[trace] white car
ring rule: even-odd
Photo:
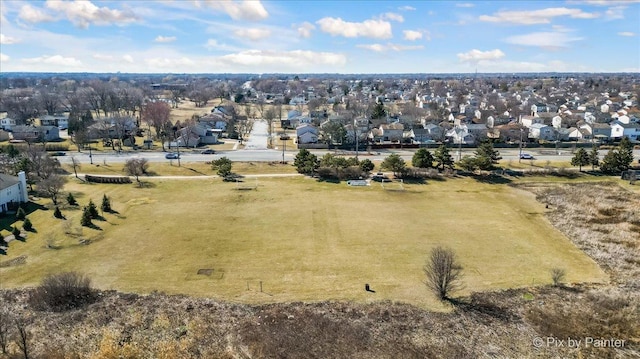
[[[524,153],[520,155],[520,159],[527,159],[531,160],[535,158],[531,155],[526,153]]]

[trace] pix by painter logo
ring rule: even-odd
[[[580,347],[583,343],[582,339],[567,338],[545,337],[547,338],[539,337],[535,337],[533,340],[533,345],[538,348],[543,347],[557,347],[576,348]]]

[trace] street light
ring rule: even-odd
[[[180,159],[180,155],[179,148],[180,147],[178,142],[176,133],[178,132],[178,127],[174,125],[172,129],[174,133],[174,139],[176,143],[177,151],[178,166],[181,167]]]

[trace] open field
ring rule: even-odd
[[[173,163],[163,162],[149,162],[149,176],[143,176],[139,179],[143,181],[158,176],[207,176],[216,175],[216,171],[212,170],[211,164],[200,162],[190,162],[182,161],[180,168],[176,160],[172,160]],[[297,173],[295,169],[291,164],[283,165],[278,163],[264,162],[234,162],[232,168],[233,172],[242,175],[265,174],[292,174]],[[82,164],[78,172],[99,175],[126,175],[123,169],[124,164],[113,163],[106,166],[103,164]],[[71,165],[65,164],[62,166],[68,173],[73,173],[73,169]]]
[[[545,208],[528,192],[500,185],[483,184],[469,179],[458,179],[419,185],[405,185],[405,192],[383,191],[376,182],[372,187],[349,188],[344,184],[319,183],[309,178],[260,179],[258,191],[238,191],[235,184],[212,179],[195,182],[159,179],[146,188],[137,188],[133,185],[112,185],[82,184],[73,180],[67,186],[83,206],[91,197],[98,205],[103,194],[110,196],[113,208],[120,214],[104,214],[106,221],[93,221],[101,229],[79,229],[80,210],[62,209],[67,221],[53,219],[52,211],[37,211],[29,216],[38,232],[30,234],[25,243],[12,241],[6,261],[26,254],[26,264],[0,269],[3,287],[34,285],[46,274],[71,270],[88,273],[99,288],[147,293],[156,290],[247,302],[265,302],[347,300],[367,302],[385,299],[410,303],[423,307],[440,308],[422,283],[422,267],[430,249],[437,245],[450,246],[457,252],[465,269],[465,292],[545,284],[550,283],[549,269],[559,267],[566,269],[568,282],[607,282],[607,276],[594,262],[572,244],[545,219]],[[377,294],[364,292],[364,283],[369,283]],[[199,269],[212,269],[210,275],[197,275]],[[87,245],[78,244],[80,238],[91,243]],[[76,232],[74,236],[64,235],[65,231]]]

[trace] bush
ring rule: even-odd
[[[59,207],[56,206],[54,212],[54,217],[59,219],[63,218],[63,216],[59,208]]]
[[[16,239],[20,237],[20,233],[21,233],[18,227],[16,226],[14,226],[12,230],[12,233]]]
[[[73,193],[69,193],[67,197],[67,201],[69,205],[73,205],[73,206],[77,205],[77,202],[72,194]]]
[[[562,282],[564,282],[566,276],[566,272],[564,269],[558,268],[553,268],[551,271],[551,275],[553,283],[554,286],[558,286],[562,284]]]
[[[33,226],[31,220],[30,222],[29,218],[25,218],[22,228],[27,231],[31,231],[33,230]]]
[[[24,220],[26,216],[26,214],[23,208],[21,207],[19,207],[16,213],[16,219],[20,220]]]
[[[59,274],[51,275],[44,278],[40,286],[36,288],[30,297],[30,301],[31,305],[40,310],[44,310],[63,311],[73,309],[80,308],[95,301],[97,294],[95,290],[91,288],[91,282],[89,278],[81,274],[74,272],[65,272]]]

